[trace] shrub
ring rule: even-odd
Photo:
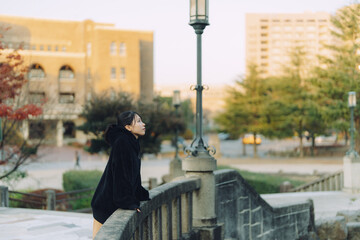
[[[241,170],[227,166],[218,166],[218,169],[233,169],[239,172],[241,175],[249,184],[251,186],[255,189],[257,193],[261,194],[274,193],[279,193],[280,187],[281,184],[286,181],[289,181],[294,187],[299,186],[305,183],[305,181],[301,181],[292,179],[291,178],[282,176],[278,174],[260,173],[251,172],[247,171]]]
[[[71,170],[63,173],[63,187],[65,192],[84,189],[87,188],[96,188],[97,185],[102,175],[102,171],[96,170]],[[77,197],[82,198],[69,202],[73,210],[79,209],[90,208],[91,201],[94,191],[87,192],[71,195],[71,197]]]

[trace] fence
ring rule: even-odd
[[[290,190],[292,192],[299,192],[320,191],[341,191],[344,185],[344,174],[342,170],[329,175],[327,175],[309,183],[303,185]]]
[[[43,192],[43,194],[30,193],[26,193],[14,191],[9,191],[7,187],[3,186],[0,186],[0,207],[9,207],[9,203],[10,201],[19,203],[24,207],[36,208],[50,210],[67,210],[70,202],[82,199],[91,199],[94,188],[83,189],[74,191],[64,192],[57,192],[54,190],[47,190]],[[74,211],[81,212],[90,212],[91,210],[89,207],[84,209],[79,209]]]
[[[0,207],[8,207],[10,206],[9,202],[19,203],[17,204],[22,207],[31,208],[51,210],[60,210],[67,211],[70,207],[70,203],[78,200],[82,200],[88,199],[90,204],[90,199],[92,198],[93,192],[96,188],[89,188],[71,191],[65,192],[58,190],[51,190],[42,191],[41,194],[35,193],[27,193],[15,191],[9,191],[7,187],[3,186],[0,186]],[[158,183],[156,178],[149,178],[149,180],[143,182],[144,186],[150,189],[157,187]],[[82,209],[71,210],[77,212],[84,212],[86,213],[91,212],[91,208],[80,208]]]

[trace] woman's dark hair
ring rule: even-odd
[[[117,122],[116,126],[126,130],[125,126],[127,125],[131,125],[133,122],[135,118],[135,115],[141,116],[136,112],[132,111],[125,111],[127,112],[122,112],[117,114]],[[104,133],[104,135],[105,141],[109,143],[108,134],[109,130],[115,125],[109,125],[106,129]]]
[[[127,111],[125,112],[119,113],[117,116],[117,126],[120,127],[125,128],[126,125],[131,125],[135,118],[135,115],[141,116],[136,112],[132,111]]]

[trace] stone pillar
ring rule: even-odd
[[[56,131],[57,135],[56,133],[56,145],[59,147],[63,146],[63,122],[62,120],[58,120],[57,122]]]
[[[23,120],[22,123],[22,134],[24,139],[27,140],[28,140],[29,136],[29,121],[27,120]]]
[[[344,191],[352,193],[360,193],[360,173],[359,175],[360,169],[360,158],[358,154],[348,154],[350,155],[346,155],[343,159],[344,182]]]
[[[47,206],[47,210],[55,210],[56,204],[56,194],[54,190],[47,190],[46,192],[45,190],[46,198]]]
[[[180,176],[184,176],[184,172],[182,170],[182,162],[180,158],[175,157],[170,161],[169,174],[164,176],[163,180],[166,182],[170,182],[171,180]]]
[[[0,207],[9,207],[9,196],[8,187],[4,186],[0,186]]]
[[[212,171],[216,170],[216,159],[210,156],[208,152],[204,151],[199,151],[196,157],[191,155],[185,158],[182,165],[184,171],[186,171],[186,177],[197,177],[201,179],[201,186],[198,192],[193,193],[193,224],[194,228],[198,230],[200,235],[200,239],[214,239],[212,240],[222,239],[222,227],[219,225],[217,225],[217,221],[215,209],[215,177]]]

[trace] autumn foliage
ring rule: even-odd
[[[19,96],[24,85],[27,81],[25,75],[27,71],[27,67],[23,66],[23,60],[21,56],[17,50],[10,51],[4,49],[0,41],[0,117],[5,118],[11,120],[18,120],[18,121],[27,119],[31,116],[37,116],[42,114],[42,107],[34,104],[26,104],[22,105],[16,104],[10,104],[17,96]]]

